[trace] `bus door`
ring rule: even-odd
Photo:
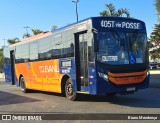
[[[88,82],[89,84],[88,77],[88,50],[87,37],[87,33],[85,32],[82,33],[74,35],[76,36],[75,45],[76,43],[75,48],[76,48],[75,51],[76,67],[76,72],[77,86],[77,88],[78,86],[77,91],[89,91],[89,86]]]
[[[10,60],[11,64],[11,75],[12,81],[12,85],[15,85],[15,53],[13,49],[11,52],[10,50],[10,58],[11,62]]]

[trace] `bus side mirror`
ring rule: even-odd
[[[94,34],[94,48],[95,52],[98,52],[99,50],[99,45],[98,38],[98,34]]]
[[[95,52],[98,52],[99,51],[99,47],[98,36],[98,31],[97,30],[93,28],[92,30],[94,38],[94,48]]]

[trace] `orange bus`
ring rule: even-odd
[[[105,94],[109,95],[122,94],[129,94],[141,89],[147,88],[149,84],[149,75],[148,68],[149,70],[148,49],[145,23],[136,19],[116,17],[93,17],[50,32],[45,32],[28,38],[20,42],[4,48],[4,69],[6,82],[20,86],[22,91],[26,92],[30,89],[53,92],[62,93],[72,100],[76,99],[78,93],[83,93],[95,95],[96,94]]]

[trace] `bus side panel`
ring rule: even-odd
[[[89,92],[90,94],[95,95],[97,92],[97,78],[96,73],[95,66],[89,65]]]
[[[59,73],[59,60],[44,60],[46,61],[42,61],[26,63],[16,64],[16,75],[18,79],[21,74],[24,76],[27,88],[30,89],[40,90],[52,92],[56,92],[61,93],[61,79],[63,75]]]
[[[28,88],[30,88],[30,75],[29,74],[30,70],[29,63],[18,63],[20,64],[15,64],[15,68],[16,78],[19,84],[20,75],[22,75],[24,77],[26,86]]]
[[[76,78],[76,69],[75,58],[63,58],[59,60],[60,72],[61,74],[65,74],[70,76],[69,77],[72,79],[74,90],[74,92],[76,92],[78,87],[76,86],[78,86]],[[92,94],[96,94],[97,89],[96,84],[96,78],[95,73],[96,73],[94,68],[96,67],[89,65],[89,72],[88,70],[90,78],[89,79],[90,85],[89,83],[89,93]],[[81,87],[81,92],[82,90],[82,85]],[[86,90],[84,91],[88,91],[88,89]],[[67,66],[62,66],[65,65]]]
[[[68,76],[72,79],[74,90],[75,93],[77,90],[77,84],[76,77],[76,73],[75,69],[76,71],[75,62],[75,58],[63,58],[59,60],[59,65],[61,75],[62,74],[70,75]]]
[[[60,74],[59,71],[59,61],[57,58],[56,60],[52,60],[40,61],[38,66],[34,69],[37,69],[36,73],[40,74],[39,75],[39,78],[36,79],[39,79],[35,81],[42,81],[43,89],[45,91],[56,92],[61,93],[61,79],[63,75],[64,74]]]
[[[75,58],[63,58],[59,60],[60,72],[61,74],[65,74],[70,76],[69,77],[72,79],[74,90],[74,92],[76,92],[78,87],[77,87],[78,85],[76,79],[76,69]],[[88,70],[89,68],[88,73],[89,71],[88,75],[90,76],[89,79],[89,93],[95,95],[97,92],[97,88],[96,77],[96,73],[95,66],[94,66],[90,64]],[[62,66],[65,65],[67,66]]]

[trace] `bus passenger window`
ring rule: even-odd
[[[33,42],[35,43],[30,43],[30,61],[33,61],[38,60],[38,47],[37,42]]]
[[[52,37],[47,37],[49,38],[41,39],[39,42],[39,59],[42,60],[46,60],[51,59],[51,51],[50,38]]]

